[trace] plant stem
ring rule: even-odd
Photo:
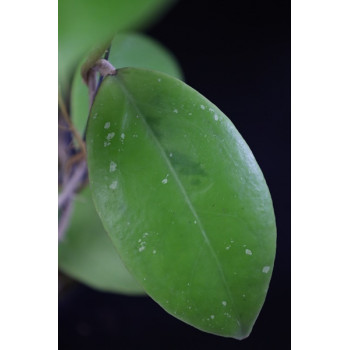
[[[66,201],[64,205],[61,209],[61,214],[59,219],[58,228],[58,240],[60,241],[63,239],[64,235],[69,223],[72,212],[73,206],[73,198],[69,198],[69,201]]]
[[[70,130],[74,136],[79,145],[80,148],[84,155],[86,154],[85,144],[82,139],[78,131],[77,131],[72,123],[65,104],[62,97],[62,96],[59,90],[58,95],[58,105],[60,109],[62,115]]]
[[[73,197],[76,190],[81,184],[81,180],[85,173],[87,169],[85,160],[83,160],[77,167],[74,171],[73,174],[68,181],[64,187],[58,198],[58,205],[59,209],[62,208],[69,198]]]

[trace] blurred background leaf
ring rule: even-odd
[[[70,224],[63,241],[59,243],[58,254],[58,261],[59,269],[69,276],[91,287],[104,291],[115,292],[124,294],[135,295],[145,294],[143,290],[125,268],[104,229],[95,209],[91,196],[89,187],[78,194],[75,199],[74,206],[74,210]]]
[[[175,0],[102,0],[98,1],[94,0],[58,0],[58,65],[59,83],[64,91],[74,70],[74,66],[91,47],[102,41],[108,40],[117,32],[121,30],[140,28],[144,27],[154,20],[172,4]]]

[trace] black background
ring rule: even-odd
[[[290,134],[290,1],[230,1],[226,0],[204,1],[184,0],[178,2],[157,24],[152,26],[147,32],[174,53],[182,67],[186,82],[210,100],[229,116],[252,150],[265,176],[274,204],[278,233],[276,261],[267,299],[250,336],[242,341],[207,334],[185,324],[169,315],[149,298],[122,296],[98,292],[79,284],[62,295],[59,300],[59,349],[149,349],[290,349]]]

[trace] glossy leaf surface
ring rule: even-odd
[[[90,190],[87,187],[83,192],[78,194],[75,200],[73,216],[70,225],[63,241],[59,243],[58,254],[58,261],[59,269],[71,277],[92,287],[100,290],[128,294],[144,294],[143,290],[140,286],[125,268],[102,225],[92,201]]]
[[[156,41],[144,35],[132,33],[134,34],[120,34],[116,35],[111,44],[109,59],[112,65],[117,68],[129,67],[153,69],[173,76],[182,79],[182,72],[174,56]],[[85,127],[89,111],[89,99],[87,86],[83,83],[79,67],[76,72],[73,82],[71,100],[71,113],[74,125],[81,134],[84,132]]]
[[[143,27],[148,23],[156,18],[174,2],[173,0],[102,0],[98,1],[94,0],[58,0],[58,63],[59,81],[61,84],[69,79],[69,75],[73,73],[72,70],[86,52],[95,45],[110,39],[113,35],[121,30]]]
[[[276,230],[272,203],[266,183],[253,155],[243,139],[229,119],[212,103],[181,81],[161,73],[146,70],[126,68],[119,70],[116,76],[108,77],[102,84],[91,111],[87,133],[88,167],[94,201],[105,228],[111,237],[128,269],[143,286],[148,294],[167,311],[176,317],[204,331],[224,336],[241,339],[248,336],[264,302],[272,272],[275,254]]]

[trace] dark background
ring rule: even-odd
[[[150,28],[147,33],[158,40],[176,56],[183,69],[186,82],[218,106],[233,122],[252,150],[264,174],[273,199],[278,229],[277,254],[272,279],[266,301],[249,338],[241,341],[207,334],[185,324],[169,315],[149,298],[130,297],[98,292],[79,284],[64,292],[59,299],[59,348],[68,349],[149,349],[290,349],[290,341],[290,153],[290,1],[230,1],[226,0],[204,1],[184,0],[178,2],[158,23]]]

